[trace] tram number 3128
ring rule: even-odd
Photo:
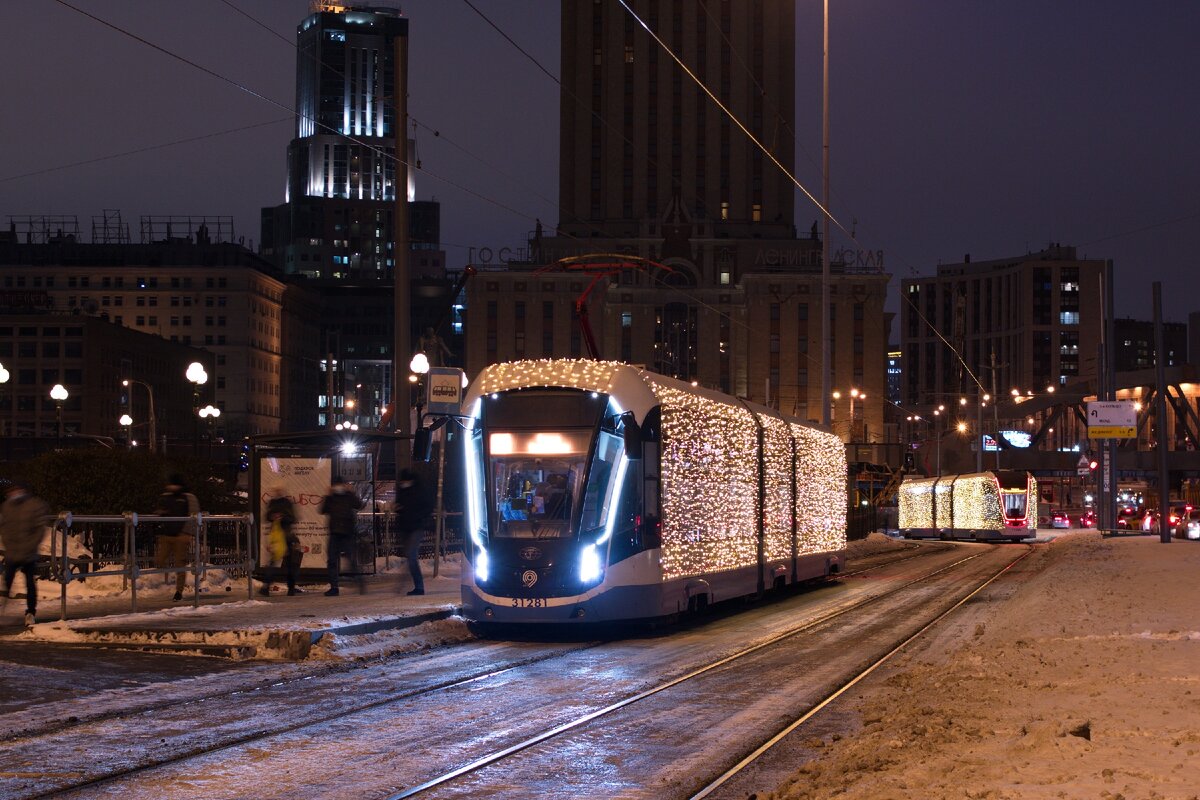
[[[512,598],[511,603],[513,608],[542,608],[547,606],[547,601],[543,598]]]

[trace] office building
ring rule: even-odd
[[[978,392],[972,373],[989,392],[994,385],[998,396],[1014,390],[1039,393],[1082,380],[1095,381],[1102,323],[1101,280],[1106,263],[1099,259],[1080,259],[1072,246],[1053,244],[1044,250],[1010,258],[972,262],[969,255],[960,263],[938,265],[936,276],[901,280],[901,334],[904,374],[902,402],[915,408],[933,405],[961,395],[974,397]]]

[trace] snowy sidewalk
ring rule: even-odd
[[[202,593],[200,607],[193,607],[190,588],[181,602],[170,601],[171,587],[146,597],[139,591],[139,613],[129,613],[129,596],[71,600],[66,621],[46,621],[59,615],[59,604],[45,594],[39,594],[39,623],[23,631],[10,613],[0,624],[0,631],[23,641],[55,642],[210,655],[239,659],[301,660],[309,657],[314,647],[326,636],[325,650],[333,637],[352,637],[414,627],[456,616],[460,599],[457,567],[437,578],[426,577],[426,595],[407,596],[411,581],[389,574],[368,577],[365,593],[359,595],[357,582],[345,578],[339,596],[325,596],[326,584],[302,584],[302,594],[275,593],[247,600],[243,582],[228,593]],[[9,612],[24,603],[13,599]]]

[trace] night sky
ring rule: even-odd
[[[1200,307],[1195,255],[1200,251],[1200,47],[1200,3],[1178,0],[1064,2],[955,0],[831,0],[832,209],[867,250],[884,250],[886,269],[896,277],[888,309],[897,310],[898,279],[932,273],[938,263],[1008,257],[1058,242],[1077,245],[1081,256],[1115,261],[1118,315],[1150,319],[1151,280],[1163,281],[1166,319],[1180,322]],[[52,0],[0,2],[0,27],[6,34],[0,124],[0,215],[76,214],[87,242],[93,215],[119,208],[136,241],[140,214],[232,215],[237,235],[258,244],[260,207],[283,202],[286,147],[295,127],[290,112],[130,39]],[[452,268],[466,263],[470,247],[518,247],[538,217],[550,227],[557,219],[558,86],[461,0],[408,0],[400,5],[410,20],[410,114],[418,123],[418,198],[441,201],[444,245]],[[68,0],[73,4],[289,108],[294,104],[295,26],[309,13],[307,0]],[[821,0],[799,0],[797,11],[797,178],[820,194]],[[552,0],[472,0],[473,4],[553,74],[558,75],[559,3]],[[33,172],[274,121],[249,130],[29,176]],[[797,201],[796,225],[805,232],[818,213],[803,195]]]

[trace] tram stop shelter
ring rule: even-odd
[[[328,520],[319,512],[323,497],[329,493],[333,475],[340,475],[364,502],[358,516],[357,534],[360,568],[364,574],[374,574],[377,555],[393,548],[394,528],[391,502],[394,497],[394,481],[380,481],[380,464],[392,460],[386,449],[411,440],[411,435],[381,432],[321,431],[250,436],[250,511],[260,523],[255,545],[255,564],[260,571],[269,565],[268,549],[265,545],[269,531],[262,522],[273,490],[280,489],[292,500],[297,516],[292,530],[299,538],[302,554],[300,578],[311,578],[327,575]]]

